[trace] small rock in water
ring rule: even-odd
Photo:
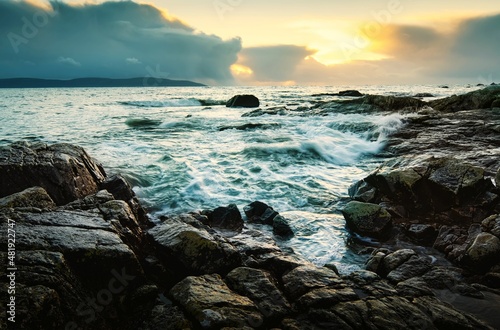
[[[233,96],[226,104],[226,107],[259,107],[260,103],[258,98],[256,96],[252,95],[235,95],[237,96]]]

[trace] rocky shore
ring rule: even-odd
[[[414,99],[397,100],[390,97],[366,96],[348,102],[367,111],[415,111],[418,115],[410,117],[406,127],[391,138],[384,155],[393,158],[349,190],[351,198],[342,208],[348,226],[354,233],[378,239],[364,251],[371,254],[365,269],[341,277],[333,267],[317,267],[289,251],[281,251],[272,236],[248,228],[247,221],[270,225],[275,236],[287,237],[294,234],[286,220],[268,205],[257,201],[244,208],[243,213],[234,205],[180,215],[163,217],[159,222],[151,222],[126,180],[118,175],[107,175],[103,167],[80,147],[64,144],[53,145],[18,143],[0,149],[0,224],[3,233],[15,233],[15,243],[2,236],[0,255],[9,262],[9,246],[16,255],[8,270],[2,266],[0,300],[6,302],[14,299],[15,327],[21,329],[354,329],[493,329],[495,321],[452,307],[464,299],[473,304],[485,302],[497,310],[500,299],[500,209],[499,205],[500,161],[499,125],[500,109],[496,108],[500,90],[485,89],[483,93],[433,104]],[[421,246],[433,247],[444,253],[453,264],[440,263],[420,251]],[[336,108],[335,104],[324,103],[303,111],[309,115],[319,115]],[[12,308],[2,302],[0,313],[12,316]],[[5,317],[0,320],[0,328],[6,328],[10,321]],[[467,109],[471,104],[483,109]],[[397,249],[404,241],[407,248]]]

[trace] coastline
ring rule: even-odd
[[[27,327],[36,324],[58,327],[69,325],[84,328],[154,328],[161,324],[172,329],[187,327],[217,328],[225,326],[244,326],[255,328],[281,327],[285,329],[320,328],[392,328],[429,329],[456,326],[475,329],[488,327],[470,315],[458,312],[436,298],[435,290],[445,290],[445,297],[465,296],[485,299],[483,292],[499,295],[497,288],[485,285],[484,277],[434,265],[426,258],[410,250],[373,250],[373,257],[366,266],[372,271],[358,271],[346,276],[340,276],[330,268],[315,266],[295,255],[280,250],[272,238],[248,229],[226,225],[240,222],[243,216],[227,217],[225,213],[210,221],[211,212],[189,214],[166,218],[159,224],[149,223],[132,191],[125,181],[118,177],[107,177],[100,166],[77,147],[20,144],[8,150],[9,157],[1,157],[2,170],[11,165],[3,178],[22,178],[26,186],[19,183],[1,184],[19,191],[36,185],[45,188],[1,198],[2,227],[14,220],[17,226],[18,270],[17,282],[19,299],[27,306],[18,305],[18,318]],[[496,146],[495,134],[498,122],[478,134],[483,144],[480,151],[456,149],[430,141],[427,146],[440,146],[431,153],[460,151],[464,169],[458,176],[477,172],[470,184],[473,192],[495,194],[486,206],[488,216],[498,212],[498,186],[487,186],[485,178],[492,177],[500,159],[493,153],[487,161],[486,146]],[[429,114],[409,123],[405,129],[396,134],[386,150],[399,158],[414,150],[425,151],[425,143],[418,139],[420,134],[443,120],[451,123],[460,118],[460,111],[449,114],[425,109]],[[52,159],[43,166],[59,170],[66,167],[66,179],[58,181],[61,186],[74,182],[76,190],[58,198],[50,187],[51,180],[40,180],[47,172],[37,170],[37,160]],[[462,109],[479,123],[473,129],[492,116],[498,121],[498,110],[487,111]],[[485,226],[485,233],[492,234],[497,218],[492,218]],[[416,192],[402,182],[405,189],[396,191],[398,195]],[[18,162],[29,155],[35,159],[33,165]],[[401,212],[397,204],[388,212],[393,217]],[[473,239],[466,242],[465,253],[481,232],[482,228]],[[394,199],[386,193],[377,205]],[[398,164],[399,169],[414,171],[412,166]],[[123,291],[109,283],[121,281]],[[470,135],[470,147],[478,143]],[[435,233],[440,228],[422,230]],[[66,235],[77,240],[62,239]]]

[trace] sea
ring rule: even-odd
[[[320,115],[302,115],[294,109],[314,106],[318,102],[336,100],[339,96],[317,95],[352,89],[368,94],[412,96],[418,93],[431,93],[435,99],[480,88],[462,85],[448,86],[414,85],[410,86],[332,86],[310,87],[293,86],[267,87],[177,87],[0,89],[0,146],[17,141],[76,144],[84,147],[90,155],[102,163],[108,174],[120,173],[129,180],[134,190],[154,221],[166,216],[236,204],[242,213],[245,205],[258,200],[266,203],[290,221],[296,236],[287,240],[276,238],[282,248],[291,250],[318,265],[333,264],[344,274],[360,268],[367,257],[359,254],[356,238],[345,229],[345,222],[338,208],[338,201],[346,197],[350,185],[366,176],[388,158],[382,150],[391,134],[405,128],[405,119],[413,114],[349,113],[338,112]],[[236,94],[252,94],[260,98],[261,108],[287,107],[280,114],[249,117],[243,115],[255,109],[225,107],[226,101]],[[244,124],[258,124],[252,129],[237,129]],[[263,225],[260,229],[272,236],[272,230]]]

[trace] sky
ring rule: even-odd
[[[486,0],[467,1],[393,0],[347,1],[325,0],[151,0],[147,1],[15,0],[0,0],[0,78],[27,77],[65,79],[81,77],[101,77],[122,78],[143,76],[192,80],[212,85],[322,85],[491,83],[500,81],[500,1]]]

